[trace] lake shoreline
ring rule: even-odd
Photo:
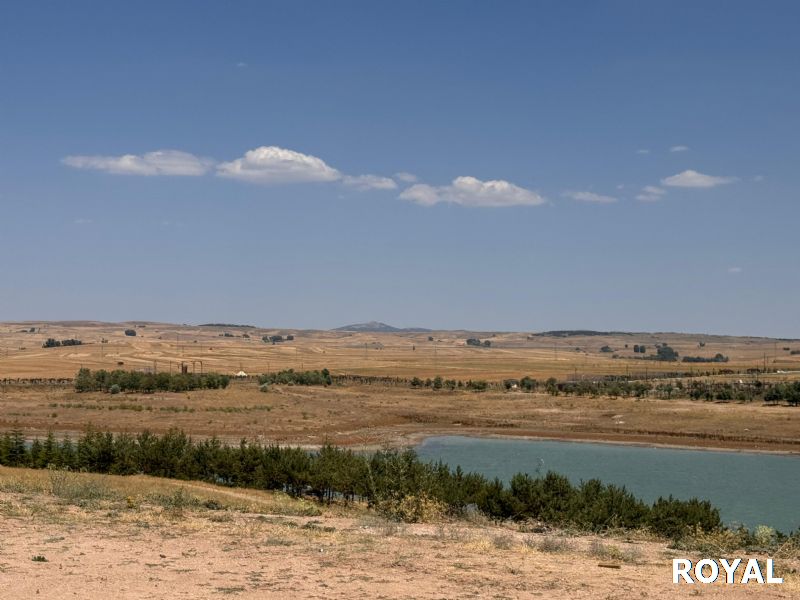
[[[686,443],[681,444],[648,440],[635,440],[618,438],[614,439],[592,435],[568,434],[555,435],[551,434],[512,434],[482,431],[456,431],[449,430],[438,432],[418,432],[404,435],[398,441],[398,447],[409,448],[418,447],[428,439],[442,437],[459,437],[481,439],[493,439],[513,441],[545,441],[569,443],[599,444],[617,446],[626,446],[647,448],[734,453],[775,455],[800,457],[800,449],[768,449],[753,447],[746,445],[711,445]]]
[[[685,437],[685,443],[674,443],[670,441],[662,441],[667,435],[656,436],[583,432],[566,432],[558,434],[551,432],[528,432],[512,433],[482,428],[434,428],[423,430],[418,429],[406,431],[399,429],[372,428],[346,433],[340,438],[331,441],[332,445],[362,451],[417,448],[428,439],[440,437],[459,437],[479,439],[493,439],[513,441],[545,441],[665,449],[800,457],[800,444],[796,447],[783,441],[768,442],[769,448],[759,447],[758,443],[737,440],[731,441],[710,440]],[[217,439],[229,444],[238,444],[242,439],[261,444],[299,447],[308,450],[317,450],[325,444],[294,438],[272,439],[265,437],[218,435]],[[59,441],[68,436],[74,440],[84,434],[86,430],[51,430]],[[48,432],[22,429],[23,435],[28,442],[46,437]],[[211,435],[196,434],[186,431],[187,435],[195,439],[211,439]],[[136,433],[111,429],[115,433]]]

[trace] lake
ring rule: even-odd
[[[494,439],[454,436],[429,437],[416,448],[420,459],[436,461],[441,460],[454,468],[459,464],[464,471],[473,471],[508,481],[517,471],[543,475],[549,470],[563,474],[575,483],[593,478],[623,486],[648,503],[668,494],[683,499],[694,497],[708,500],[719,509],[723,520],[728,525],[743,524],[751,528],[757,525],[768,525],[786,533],[800,528],[800,457],[785,455],[657,448],[623,445],[571,442]]]

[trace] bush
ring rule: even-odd
[[[119,384],[112,384],[109,389],[109,393],[113,395],[118,394],[121,392],[121,388],[120,388]]]
[[[383,501],[378,505],[379,512],[390,519],[406,523],[432,522],[440,520],[447,514],[447,507],[440,501],[430,498],[423,492],[419,495],[410,495],[397,499]]]

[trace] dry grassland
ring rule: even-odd
[[[771,339],[678,334],[625,334],[560,338],[516,333],[427,332],[423,333],[360,333],[187,326],[154,323],[30,322],[22,323],[0,323],[0,378],[35,377],[73,377],[79,367],[176,370],[183,361],[190,369],[233,373],[243,370],[252,374],[288,368],[303,369],[329,368],[333,373],[418,377],[441,375],[446,378],[498,380],[526,375],[544,379],[551,376],[561,379],[602,374],[653,374],[666,371],[702,371],[721,367],[735,370],[760,367],[800,372],[800,355],[791,355],[790,350],[800,350],[800,340],[792,342]],[[684,356],[713,356],[718,352],[730,357],[730,363],[705,365],[634,360],[633,345],[645,344],[652,355],[658,342],[667,343]],[[42,349],[42,342],[49,337],[82,339],[83,346]],[[273,345],[260,341],[263,335],[294,334],[295,340]],[[475,348],[464,345],[468,336],[491,340],[492,348]],[[137,337],[124,336],[125,328],[135,328]],[[615,352],[606,354],[599,350],[607,345]],[[227,334],[250,337],[222,337]],[[36,333],[22,332],[35,327]]]
[[[327,387],[271,386],[268,392],[260,392],[256,382],[235,382],[227,389],[172,393],[138,394],[75,393],[70,386],[6,386],[0,393],[0,429],[21,428],[28,437],[45,435],[47,431],[80,433],[90,424],[102,430],[137,432],[147,430],[163,433],[174,426],[200,438],[215,435],[234,442],[242,438],[287,444],[318,445],[327,441],[341,445],[373,447],[414,443],[423,436],[441,434],[519,436],[768,450],[800,452],[800,411],[796,407],[680,400],[575,397],[517,392],[475,392],[422,389],[377,385],[352,385]]]
[[[75,393],[69,385],[0,385],[0,429],[21,428],[28,436],[83,431],[88,424],[115,431],[164,431],[176,426],[193,435],[313,445],[328,441],[338,444],[369,447],[414,443],[424,435],[445,434],[525,436],[712,447],[794,451],[800,450],[800,429],[797,408],[731,403],[724,404],[678,400],[565,397],[518,393],[412,390],[405,386],[352,385],[323,388],[273,386],[263,394],[252,380],[233,383],[227,390],[207,390],[184,393],[129,394]],[[765,339],[663,334],[626,334],[556,338],[517,333],[475,334],[464,332],[397,333],[383,334],[179,326],[154,323],[10,323],[0,324],[0,379],[23,377],[73,377],[78,367],[177,370],[183,361],[190,369],[234,373],[240,370],[253,374],[287,368],[329,368],[333,373],[499,380],[528,374],[541,380],[552,375],[562,379],[624,372],[652,377],[665,370],[747,369],[766,365],[786,372],[765,376],[774,380],[791,379],[800,371],[800,356],[790,354],[800,343]],[[634,360],[633,344],[646,344],[652,354],[656,342],[666,342],[683,355],[729,355],[730,363],[705,365]],[[81,338],[85,345],[42,349],[43,339]],[[261,342],[262,335],[294,334],[295,340],[274,345]],[[466,336],[491,340],[491,348],[466,347]],[[599,351],[608,344],[621,359]],[[123,335],[127,327],[136,328],[136,338]],[[738,374],[715,378],[748,378]]]

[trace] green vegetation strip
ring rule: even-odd
[[[76,441],[55,439],[52,434],[28,444],[20,431],[6,433],[0,440],[0,465],[37,468],[55,468],[119,475],[140,474],[258,489],[284,491],[294,496],[311,496],[322,502],[359,500],[393,518],[409,521],[425,520],[432,514],[459,516],[478,511],[495,520],[535,520],[592,531],[646,528],[659,535],[676,539],[698,530],[723,531],[718,510],[705,501],[662,498],[648,505],[623,488],[593,479],[574,486],[565,476],[550,472],[541,478],[517,473],[508,484],[473,473],[466,473],[439,463],[424,463],[413,450],[377,452],[368,456],[328,445],[316,451],[243,442],[233,447],[214,439],[195,441],[177,429],[160,436],[145,432],[138,435],[88,431]]]

